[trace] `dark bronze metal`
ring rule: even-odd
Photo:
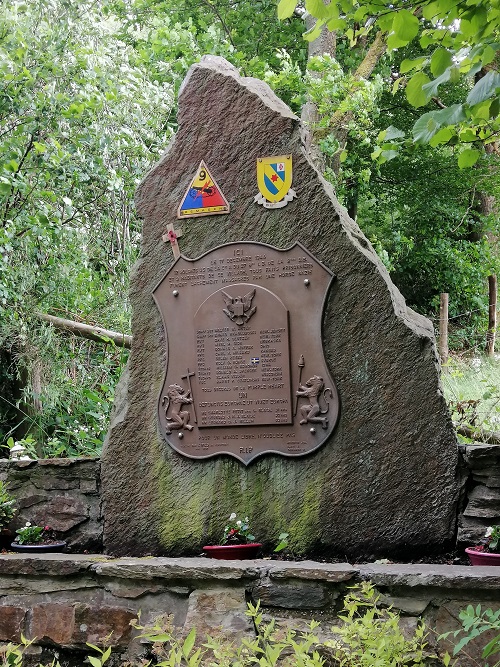
[[[171,447],[185,456],[198,460],[226,453],[247,464],[257,457],[266,454],[278,454],[289,457],[302,456],[319,448],[332,432],[338,419],[339,405],[338,394],[325,362],[321,339],[321,321],[324,301],[334,275],[298,243],[285,251],[259,243],[242,242],[220,246],[193,261],[181,256],[154,290],[154,297],[163,318],[167,344],[167,367],[158,407],[160,430]]]

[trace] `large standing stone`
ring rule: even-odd
[[[137,210],[144,220],[141,256],[134,269],[131,286],[133,346],[128,370],[120,382],[111,426],[102,459],[106,551],[119,554],[198,553],[202,544],[219,541],[227,516],[233,511],[249,514],[254,535],[271,546],[281,531],[287,530],[295,552],[354,556],[437,550],[453,539],[458,484],[456,441],[441,390],[432,326],[429,321],[408,308],[365,236],[338,203],[332,191],[309,162],[301,144],[298,118],[262,81],[239,77],[237,71],[223,59],[208,57],[190,69],[179,96],[179,132],[167,152],[141,183],[137,195]],[[198,461],[186,458],[172,450],[159,436],[156,406],[166,367],[165,333],[151,293],[173,262],[172,251],[162,240],[167,224],[176,221],[176,210],[202,158],[230,203],[232,213],[184,221],[180,243],[183,254],[192,259],[222,243],[243,240],[259,241],[284,249],[299,241],[337,276],[327,301],[322,336],[327,360],[341,398],[340,420],[331,438],[312,456],[290,459],[270,454],[245,467],[227,456]],[[293,187],[298,197],[284,208],[269,210],[255,204],[257,157],[293,154]]]

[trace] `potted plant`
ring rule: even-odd
[[[250,533],[248,516],[243,519],[238,519],[236,513],[231,513],[228,523],[225,527],[221,545],[209,546],[202,547],[205,554],[211,558],[226,560],[255,558],[262,544],[255,542],[255,537]]]
[[[15,551],[22,552],[61,552],[66,546],[66,542],[62,540],[58,540],[53,530],[48,525],[42,526],[32,525],[31,522],[26,522],[25,526],[15,531],[18,535],[11,544],[11,548]]]
[[[7,484],[1,481],[0,482],[0,548],[7,547],[12,538],[12,532],[7,527],[16,512],[15,503],[15,499],[7,492]]]
[[[500,566],[500,550],[499,546],[500,542],[500,525],[495,525],[487,528],[485,535],[480,545],[467,548],[465,550],[472,565],[489,566]]]

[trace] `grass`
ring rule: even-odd
[[[461,425],[493,431],[500,431],[500,354],[493,358],[479,355],[468,359],[456,357],[451,357],[442,375],[445,396],[451,411],[453,421]]]

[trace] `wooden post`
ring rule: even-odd
[[[444,366],[448,360],[448,301],[449,293],[441,293],[440,298],[440,307],[439,330],[439,353],[442,365]]]
[[[488,356],[492,357],[494,356],[497,318],[497,275],[491,275],[488,277],[489,291],[489,318],[488,329],[486,337],[486,352]]]

